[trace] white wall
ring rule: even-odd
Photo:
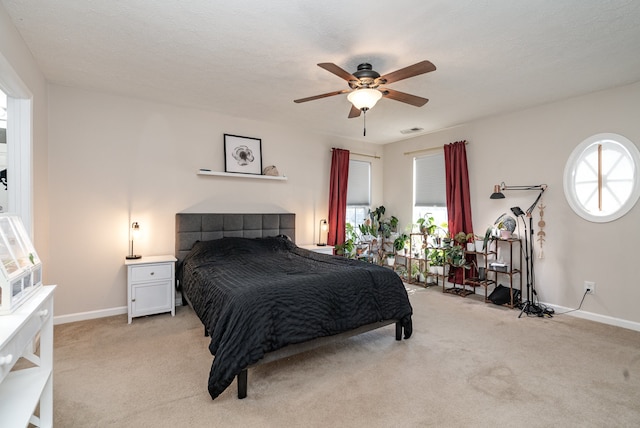
[[[566,161],[576,145],[593,134],[608,132],[622,134],[640,147],[640,123],[638,119],[640,92],[640,83],[541,106],[512,114],[489,118],[440,132],[387,145],[384,149],[384,196],[387,209],[398,213],[402,225],[411,221],[412,156],[404,156],[404,152],[466,140],[474,227],[476,233],[482,233],[502,213],[515,205],[527,209],[535,199],[537,192],[505,192],[505,200],[489,200],[494,185],[503,181],[509,185],[549,184],[543,198],[546,241],[543,246],[544,259],[535,259],[536,284],[540,301],[569,308],[577,307],[583,295],[583,281],[596,281],[596,294],[587,296],[582,307],[582,316],[608,322],[625,325],[625,320],[634,323],[633,328],[640,326],[640,312],[636,309],[640,297],[640,283],[634,268],[638,255],[634,247],[639,235],[640,208],[638,204],[624,217],[614,222],[602,224],[591,223],[577,216],[567,204],[563,191],[563,172]],[[538,210],[535,210],[534,231],[538,231]]]
[[[135,252],[144,255],[173,254],[175,212],[291,212],[296,214],[297,244],[315,243],[319,220],[327,217],[331,147],[340,147],[367,154],[381,153],[381,147],[310,134],[302,130],[287,129],[268,124],[223,116],[204,111],[154,103],[54,85],[50,85],[49,169],[50,211],[50,263],[46,264],[47,281],[59,284],[56,296],[56,316],[126,306],[126,272],[123,263],[128,250],[128,225],[137,220],[143,232],[134,245]],[[196,174],[200,167],[224,172],[223,133],[262,138],[263,166],[273,164],[288,177],[287,181],[201,176]],[[374,201],[382,201],[382,160],[373,161],[373,172],[378,182],[374,189]]]

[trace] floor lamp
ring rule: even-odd
[[[534,303],[534,295],[536,295],[535,286],[533,247],[534,238],[532,213],[547,187],[546,184],[523,186],[508,186],[503,182],[499,185],[494,186],[494,191],[489,199],[504,199],[505,197],[502,191],[507,190],[535,190],[539,192],[535,200],[532,204],[524,213],[520,207],[513,207],[511,210],[515,216],[522,218],[525,228],[525,252],[526,274],[526,284],[527,298],[522,307],[519,317],[524,313],[540,316],[544,316],[544,311],[541,307]],[[529,220],[529,226],[527,231],[527,225],[525,219],[525,215]]]

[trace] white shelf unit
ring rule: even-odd
[[[272,180],[285,181],[289,178],[285,176],[273,176],[253,174],[233,173],[219,172],[213,171],[199,170],[197,175],[210,176],[220,176],[227,177],[242,178],[259,179]]]
[[[31,424],[38,427],[53,427],[53,385],[52,381],[53,361],[53,293],[55,286],[41,286],[33,295],[11,314],[0,316],[0,427],[25,427]],[[33,367],[12,370],[21,356],[27,359]],[[39,356],[35,352],[37,338],[39,334]],[[39,402],[39,417],[34,415]]]

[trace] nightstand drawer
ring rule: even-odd
[[[135,282],[165,279],[172,279],[172,264],[152,264],[154,265],[142,266],[135,266],[131,267],[131,281]]]

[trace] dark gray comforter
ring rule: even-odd
[[[211,337],[210,350],[215,357],[211,368],[208,389],[213,400],[231,384],[235,376],[248,366],[259,361],[267,353],[288,345],[336,334],[378,321],[400,319],[407,339],[411,334],[411,320],[412,310],[404,285],[398,276],[389,269],[358,261],[315,253],[298,247],[285,237],[251,239],[243,238],[223,238],[215,241],[197,242],[185,260],[180,271],[180,282],[186,295]]]

